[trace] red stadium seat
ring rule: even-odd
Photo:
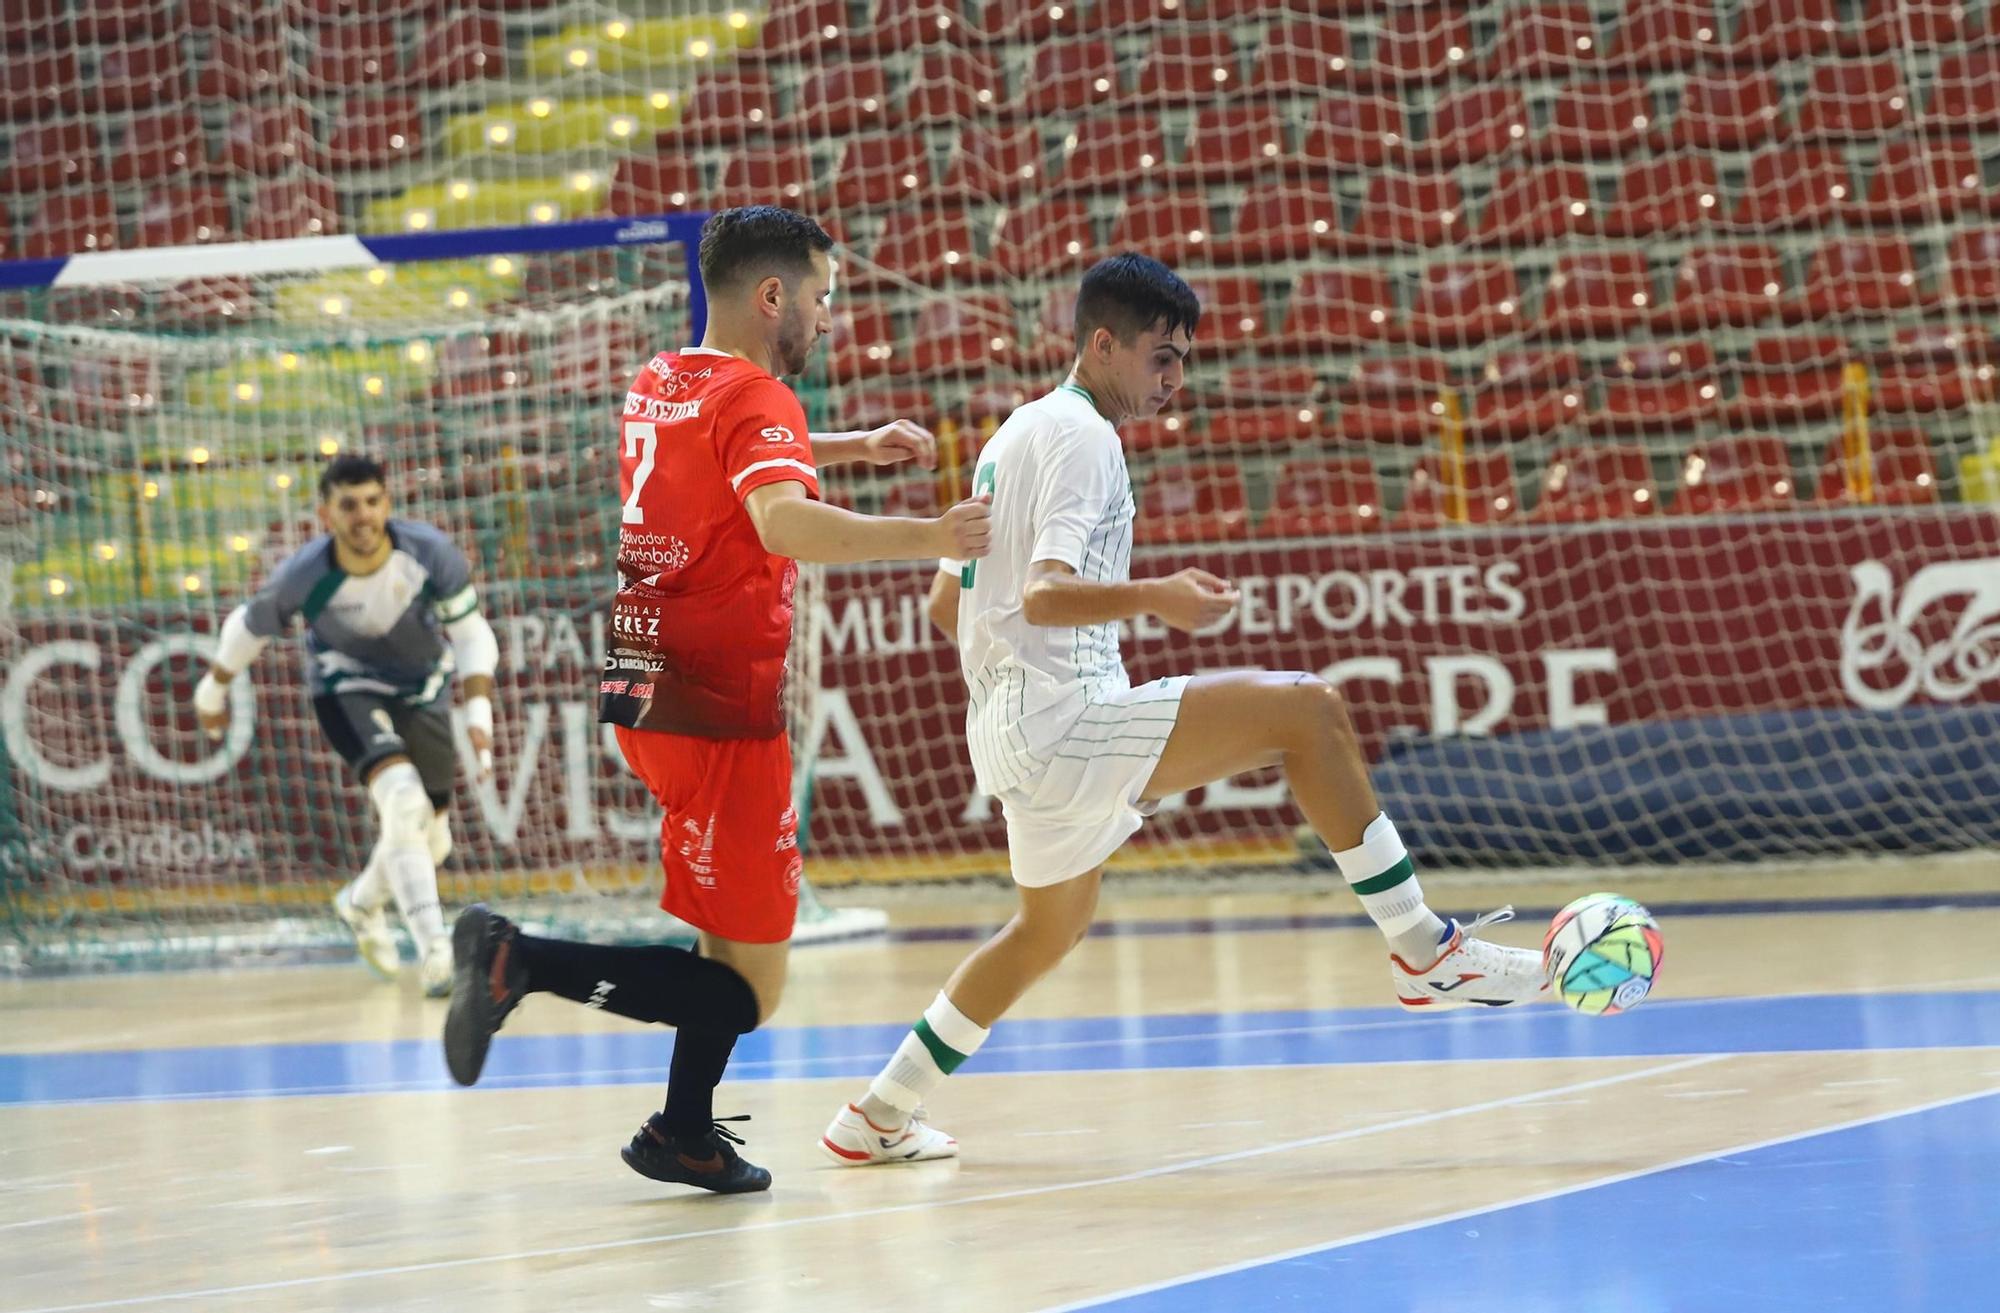
[[[1548,127],[1526,147],[1535,157],[1574,160],[1610,159],[1643,149],[1651,137],[1655,118],[1650,91],[1643,81],[1605,81],[1569,83],[1550,105]]]
[[[1780,118],[1783,95],[1775,75],[1761,70],[1703,72],[1691,76],[1683,86],[1679,108],[1661,136],[1667,148],[1738,151],[1761,145],[1782,136]]]
[[[1281,365],[1259,364],[1221,369],[1194,370],[1179,396],[1183,403],[1196,409],[1250,409],[1273,405],[1295,408],[1317,408],[1322,388],[1315,370],[1309,365]],[[1209,331],[1207,306],[1204,302],[1203,336]]]
[[[1236,52],[1227,32],[1198,30],[1182,31],[1167,30],[1157,37],[1139,66],[1132,95],[1136,100],[1150,104],[1182,104],[1207,103],[1218,97],[1234,95],[1243,85]]]
[[[1016,343],[1014,366],[1025,373],[1037,374],[1068,364],[1075,356],[1073,332],[1074,289],[1058,286],[1045,291],[1028,335]]]
[[[1121,33],[1159,29],[1162,25],[1184,23],[1189,16],[1182,0],[1096,0],[1089,11],[1089,26],[1096,31]]]
[[[780,122],[776,96],[767,72],[753,66],[738,65],[729,75],[703,78],[696,87],[678,127],[660,135],[663,143],[685,141],[689,147],[740,141],[746,134],[768,132]]]
[[[1121,90],[1116,52],[1109,40],[1083,40],[1038,47],[1018,108],[1029,114],[1044,115],[1107,106],[1118,98]]]
[[[1971,50],[1945,53],[1939,59],[1923,120],[1927,127],[1987,132],[2000,117],[2000,47],[1988,46]]]
[[[1418,284],[1408,319],[1408,339],[1420,346],[1440,348],[1472,346],[1514,331],[1523,320],[1521,294],[1512,264],[1499,261],[1434,264],[1425,269]]]
[[[889,306],[883,303],[848,300],[836,303],[833,312],[833,329],[828,342],[828,373],[831,380],[842,382],[884,375],[896,370],[909,368],[910,352],[896,326]]]
[[[1280,469],[1274,481],[1271,508],[1255,528],[1257,538],[1319,538],[1379,532],[1384,526],[1385,518],[1381,485],[1371,460],[1359,456],[1289,461]]]
[[[1504,523],[1520,516],[1521,506],[1511,455],[1505,447],[1469,450],[1455,460],[1438,451],[1426,452],[1413,468],[1405,488],[1403,504],[1394,524],[1398,530],[1434,529],[1457,523],[1477,525]]]
[[[957,123],[996,114],[1007,98],[1005,82],[995,63],[984,54],[954,49],[932,49],[924,51],[916,73],[898,107],[899,117],[919,123],[943,121]]]
[[[1211,448],[1290,449],[1296,447],[1310,448],[1320,445],[1319,410],[1311,405],[1266,405],[1212,411],[1208,413],[1206,427],[1199,437]]]
[[[1700,442],[1683,455],[1676,491],[1667,511],[1678,516],[1769,512],[1789,509],[1797,503],[1797,489],[1787,446],[1781,438],[1769,435],[1738,435]]]
[[[973,34],[960,0],[875,0],[870,19],[850,43],[856,50],[886,54],[972,39]]]
[[[911,334],[912,346],[902,354],[900,365],[918,376],[953,375],[979,375],[1005,368],[1017,345],[1011,305],[1002,296],[984,295],[927,301],[919,312]]]
[[[1877,138],[1898,131],[1914,117],[1913,106],[1895,58],[1859,63],[1824,63],[1815,65],[1799,117],[1799,129],[1801,136],[1837,139]]]
[[[1652,317],[1656,330],[1664,332],[1700,332],[1723,327],[1740,327],[1763,323],[1778,314],[1787,292],[1778,248],[1765,244],[1735,244],[1693,248],[1683,257],[1672,282],[1672,298]]]
[[[0,174],[0,188],[13,193],[45,191],[85,183],[104,172],[101,143],[96,123],[86,118],[21,127],[12,134],[4,169]]]
[[[1900,236],[1860,237],[1832,238],[1814,254],[1800,296],[1786,307],[1786,318],[1791,322],[1869,316],[1883,316],[1918,305],[1920,299],[1915,256],[1908,239]]]
[[[1199,298],[1203,312],[1199,332],[1199,340],[1216,352],[1224,352],[1261,342],[1274,327],[1266,305],[1261,283],[1255,277],[1190,275],[1189,284]]]
[[[1182,448],[1196,441],[1198,435],[1191,419],[1185,414],[1167,411],[1147,419],[1130,421],[1119,427],[1119,436],[1128,454],[1141,455]]]
[[[1762,66],[1784,60],[1835,54],[1843,26],[1836,0],[1747,0],[1735,17],[1731,43],[1720,55],[1738,63]]]
[[[134,115],[128,123],[123,143],[110,157],[110,178],[116,182],[150,181],[162,178],[184,178],[208,172],[209,164],[207,141],[200,118],[191,110],[172,109]]]
[[[885,67],[875,63],[840,63],[810,74],[797,90],[792,118],[802,125],[807,135],[815,138],[881,130],[888,125],[892,106]]]
[[[1735,225],[1760,230],[1823,224],[1843,208],[1852,191],[1843,156],[1838,150],[1827,148],[1773,148],[1751,158],[1743,193],[1731,219]]]
[[[1054,198],[1007,211],[1000,220],[995,240],[1002,264],[1016,276],[1080,270],[1097,258],[1098,249],[1088,210],[1080,201]]]
[[[258,185],[245,209],[244,235],[253,240],[273,240],[296,237],[328,235],[342,231],[338,210],[337,192],[330,180],[308,175],[300,178],[266,181]]]
[[[1144,485],[1134,529],[1134,542],[1143,545],[1228,541],[1246,539],[1249,526],[1247,500],[1240,470],[1234,462],[1211,462],[1196,466],[1170,465],[1157,469]]]
[[[1603,381],[1602,400],[1588,419],[1592,430],[1612,434],[1648,431],[1673,431],[1691,428],[1715,416],[1720,404],[1720,388],[1713,374],[1713,353],[1704,342],[1633,345],[1622,351]]]
[[[1124,193],[1152,178],[1166,176],[1168,160],[1166,136],[1158,117],[1151,114],[1118,114],[1083,118],[1065,141],[1053,190],[1060,192],[1112,191]]]
[[[1870,406],[1878,413],[1902,414],[1960,410],[1972,403],[1992,404],[1996,397],[1996,349],[1988,329],[1975,325],[1932,325],[1897,330],[1889,348],[1876,355],[1870,382]]]
[[[1467,228],[1466,207],[1457,179],[1451,175],[1417,175],[1386,171],[1373,176],[1346,244],[1357,249],[1434,248],[1463,241]]]
[[[759,37],[759,50],[766,56],[783,59],[817,55],[823,50],[841,48],[851,35],[847,0],[774,0],[766,13]]]
[[[138,244],[145,247],[185,245],[232,239],[234,226],[226,190],[219,187],[166,187],[147,194],[138,214],[136,232]]]
[[[1846,212],[1850,222],[1893,225],[1957,218],[1968,209],[1977,210],[1987,203],[1978,151],[1967,139],[1935,139],[1907,136],[1885,141],[1866,197],[1853,203]]]
[[[1403,321],[1396,305],[1389,276],[1379,269],[1335,269],[1314,269],[1301,275],[1292,292],[1280,337],[1271,349],[1308,353],[1351,350],[1370,343],[1400,339]]]
[[[1222,106],[1203,108],[1189,129],[1181,162],[1174,173],[1198,184],[1272,175],[1296,163],[1288,148],[1286,118],[1275,106]]]
[[[1653,312],[1654,292],[1644,254],[1628,251],[1594,251],[1560,254],[1551,270],[1534,326],[1540,336],[1564,339],[1624,335],[1643,325]]]
[[[1432,111],[1427,138],[1410,149],[1413,161],[1426,168],[1450,168],[1478,162],[1526,146],[1531,122],[1524,92],[1513,86],[1487,86],[1443,97]]]
[[[1536,523],[1577,523],[1650,516],[1660,511],[1649,457],[1644,448],[1618,445],[1588,444],[1559,446],[1543,471],[1540,496],[1529,518]]]
[[[415,97],[358,95],[350,97],[333,123],[326,147],[326,158],[334,169],[359,170],[381,168],[422,157],[424,144],[424,115]]]
[[[1589,4],[1569,2],[1502,6],[1496,41],[1478,63],[1485,80],[1587,77],[1597,64],[1601,45],[1596,19]]]
[[[28,121],[43,122],[80,109],[80,71],[74,50],[59,49],[41,49],[38,53],[12,54],[0,60],[0,115],[16,122]]]
[[[841,208],[875,208],[896,204],[909,197],[927,194],[930,181],[928,149],[921,135],[901,133],[867,137],[848,137],[832,173],[832,196],[834,205]]]
[[[1379,25],[1365,72],[1371,83],[1384,90],[1398,93],[1414,84],[1439,80],[1457,73],[1473,71],[1474,30],[1468,15],[1439,4],[1390,7],[1378,19]]]
[[[1589,175],[1580,167],[1560,165],[1502,165],[1481,214],[1474,240],[1483,245],[1534,245],[1593,230],[1595,203]]]
[[[1491,358],[1462,401],[1467,436],[1482,442],[1511,441],[1554,434],[1578,422],[1585,412],[1580,360],[1574,351],[1518,351],[1500,353]]]
[[[1344,172],[1380,166],[1393,155],[1399,155],[1408,145],[1408,132],[1403,104],[1397,99],[1361,94],[1335,94],[1319,102],[1303,135],[1299,157],[1304,167]]]
[[[856,280],[864,282],[911,280],[931,287],[992,281],[1001,270],[980,252],[970,216],[964,211],[936,209],[921,205],[912,210],[885,214],[880,238],[872,255],[872,263],[879,268],[857,271]]]
[[[442,89],[485,78],[504,78],[508,73],[506,29],[493,14],[471,12],[454,14],[438,25],[428,26],[424,38],[409,66],[413,77],[429,88]]]
[[[1607,70],[1628,73],[1668,72],[1689,68],[1719,50],[1723,31],[1713,0],[1637,0],[1624,8],[1607,37],[1602,61]]]
[[[1433,357],[1368,357],[1359,358],[1334,390],[1339,409],[1335,428],[1340,438],[1353,441],[1422,442],[1437,434],[1444,413],[1440,395],[1449,383],[1449,373],[1443,361]]]
[[[802,145],[771,148],[743,147],[732,152],[726,161],[719,185],[718,203],[726,205],[764,204],[809,205],[818,194],[811,155]]]
[[[316,167],[321,161],[318,130],[304,105],[295,103],[240,107],[232,115],[225,134],[225,158],[231,170],[263,175],[280,172],[302,164]]]
[[[314,91],[338,93],[356,87],[399,87],[406,81],[402,65],[398,30],[393,22],[360,20],[326,24],[317,30],[314,47],[305,69],[305,84]]]
[[[1959,310],[2000,310],[2000,228],[1960,229],[1947,244],[1944,297],[1946,305]]]
[[[1940,498],[1934,459],[1926,433],[1920,429],[1874,429],[1869,434],[1867,461],[1850,460],[1844,436],[1831,440],[1820,465],[1817,499],[1824,503],[1898,506],[1935,504]]]
[[[1351,50],[1346,26],[1338,21],[1291,14],[1271,26],[1259,51],[1250,82],[1250,91],[1257,96],[1288,95],[1316,96],[1355,85],[1356,61]]]
[[[1858,15],[1851,15],[1839,34],[1838,42],[1841,52],[1848,55],[1893,53],[1912,48],[1957,47],[1970,39],[1967,9],[1962,0],[1862,0]]]
[[[1701,153],[1688,153],[1638,161],[1629,166],[1620,178],[1615,198],[1599,219],[1599,231],[1606,236],[1635,238],[1689,233],[1704,228],[1720,216],[1721,190],[1713,158]]]
[[[843,423],[859,428],[877,427],[901,418],[913,419],[928,426],[938,413],[932,388],[925,386],[890,386],[873,383],[832,388],[829,403],[832,412],[840,416]]]
[[[196,72],[196,94],[205,99],[247,101],[291,83],[298,75],[292,64],[291,48],[283,31],[262,27],[245,33],[218,31],[211,36],[208,55]]]
[[[1055,38],[1073,35],[1083,29],[1082,6],[1061,0],[987,0],[979,6],[979,34],[990,41],[1012,45],[1037,45]]]
[[[936,480],[929,478],[901,478],[884,488],[880,514],[895,517],[935,518],[947,508],[940,501]]]
[[[975,126],[966,128],[948,162],[936,192],[938,199],[956,202],[1012,202],[1031,192],[1040,193],[1048,175],[1039,125],[1031,124],[998,132]]]
[[[615,167],[606,203],[606,212],[614,215],[633,216],[675,212],[697,208],[701,202],[703,184],[698,162],[685,154],[670,152],[654,156],[634,156],[620,159]]]
[[[115,207],[108,193],[83,191],[59,193],[45,197],[28,226],[21,234],[18,245],[22,259],[40,259],[116,248],[119,244]]]
[[[1338,251],[1343,237],[1338,226],[1339,200],[1327,187],[1304,184],[1281,184],[1250,188],[1232,221],[1230,234],[1208,244],[1213,261],[1231,263],[1257,263]]]
[[[78,8],[71,18],[73,40],[83,44],[107,44],[166,34],[171,5],[158,0],[93,0],[90,4]],[[10,25],[17,19],[9,12]]]
[[[176,103],[184,99],[186,75],[177,38],[168,38],[99,48],[96,65],[85,96],[92,109],[118,111],[147,107],[159,103]]]
[[[1787,335],[1762,339],[1753,345],[1749,358],[1738,362],[1736,396],[1724,408],[1724,418],[1730,423],[1756,428],[1813,422],[1830,418],[1840,413],[1844,391],[1843,370],[1849,359],[1849,348],[1844,338]]]
[[[1108,247],[1114,250],[1137,249],[1175,266],[1190,262],[1205,252],[1213,230],[1213,220],[1202,194],[1176,193],[1134,195],[1122,205],[1112,226]]]

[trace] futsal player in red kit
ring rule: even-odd
[[[831,239],[813,220],[779,207],[753,206],[717,212],[704,226],[698,255],[710,313],[702,345],[657,354],[630,388],[616,432],[620,496],[619,587],[611,608],[598,718],[612,724],[625,759],[662,807],[663,908],[700,930],[698,952],[663,946],[616,947],[532,937],[481,904],[466,908],[453,927],[458,977],[443,1036],[448,1066],[461,1085],[477,1081],[493,1034],[524,995],[540,991],[677,1031],[664,1110],[649,1117],[622,1155],[642,1175],[728,1193],[768,1189],[771,1174],[736,1154],[742,1139],[716,1122],[712,1099],[737,1038],[763,1024],[782,995],[801,873],[783,697],[797,560],[833,563],[986,555],[990,522],[985,498],[961,502],[936,519],[863,516],[819,501],[818,467],[843,462],[935,464],[930,434],[908,422],[861,434],[809,435],[800,402],[778,376],[800,372],[818,338],[830,332]]]

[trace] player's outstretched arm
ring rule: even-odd
[[[910,420],[898,420],[874,429],[837,433],[814,433],[809,435],[814,465],[821,468],[838,464],[863,463],[875,466],[895,465],[913,461],[925,469],[936,469],[936,439],[930,430]]]
[[[444,624],[458,668],[464,679],[464,712],[468,739],[474,751],[480,777],[490,775],[493,767],[494,713],[492,698],[499,652],[497,638],[475,604]]]
[[[939,572],[933,577],[926,601],[926,615],[948,641],[957,642],[958,616],[962,591],[960,562],[953,560],[948,563],[941,562]]]
[[[197,684],[193,696],[193,703],[202,729],[210,739],[221,739],[226,729],[229,718],[228,684],[257,657],[269,640],[250,631],[248,603],[234,609],[224,621],[211,667]]]
[[[1022,595],[1022,615],[1032,625],[1054,627],[1071,627],[1121,621],[1150,613],[1175,630],[1190,631],[1210,625],[1227,615],[1237,600],[1237,590],[1224,579],[1192,567],[1161,578],[1131,581],[1096,582],[1079,579],[1071,566],[1058,560],[1040,560],[1031,564],[1029,581]]]
[[[801,482],[787,481],[759,486],[746,497],[744,505],[766,550],[802,561],[833,564],[948,556],[961,559],[985,557],[990,546],[990,499],[984,496],[960,502],[935,519],[862,515],[812,499]]]

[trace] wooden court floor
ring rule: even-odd
[[[659,1099],[671,1035],[537,996],[510,1020],[479,1089],[450,1087],[436,1048],[442,1006],[345,966],[0,982],[0,1313],[101,1308],[476,1310],[1224,1310],[1995,1310],[1990,1271],[2000,1237],[2000,879],[1977,863],[1913,888],[1892,866],[1846,876],[1609,883],[1657,905],[1670,954],[1657,996],[1625,1018],[1581,1019],[1554,1007],[1409,1018],[1391,1008],[1380,942],[1343,893],[1107,897],[1107,922],[933,1101],[933,1118],[962,1140],[959,1162],[856,1170],[831,1167],[813,1148],[826,1117],[860,1088],[960,956],[1005,910],[992,889],[897,908],[890,939],[803,949],[775,1026],[743,1042],[717,1111],[749,1113],[747,1154],[777,1177],[769,1195],[719,1198],[657,1185],[626,1170],[616,1152]],[[1438,906],[1469,915],[1502,900],[1484,882],[1427,881]],[[1591,878],[1503,892],[1543,910],[1594,886]],[[1540,926],[1526,916],[1498,937],[1536,943]],[[1741,910],[1743,897],[1796,902],[1806,910]]]

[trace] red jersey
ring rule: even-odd
[[[747,360],[699,347],[654,356],[627,394],[618,442],[622,515],[617,562],[621,582],[612,606],[598,719],[631,728],[717,739],[770,738],[785,732],[783,689],[792,623],[796,562],[766,551],[742,502],[752,491],[770,484],[796,480],[817,498],[817,479],[803,409],[789,387]]]

